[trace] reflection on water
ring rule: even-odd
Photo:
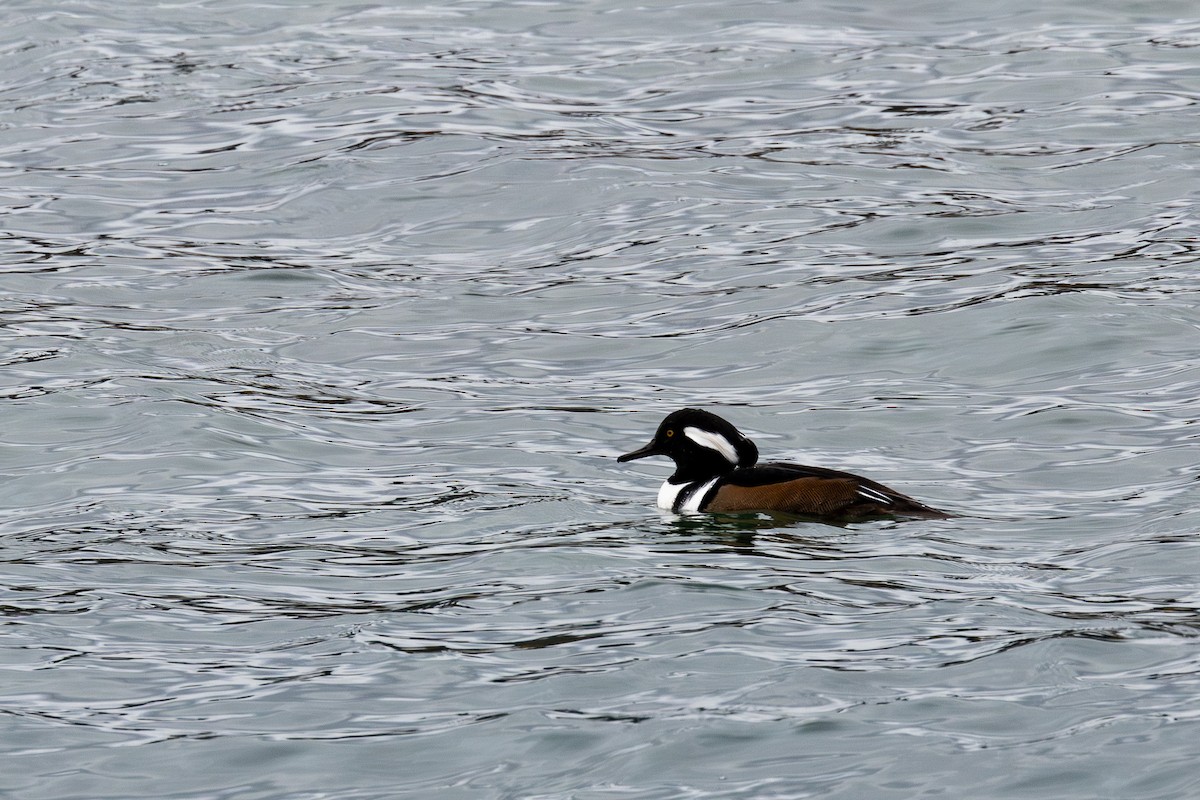
[[[338,3],[286,8],[211,1],[140,8],[13,6],[0,42],[0,113],[3,461],[3,711],[9,722],[0,792],[11,798],[590,797],[910,797],[924,795],[1192,798],[1200,599],[1195,588],[1196,215],[1192,215],[1196,28],[1186,7],[914,6],[901,17],[881,8],[706,4],[642,7],[487,4],[385,7]],[[767,517],[663,517],[652,505],[665,465],[618,469],[613,458],[666,412],[685,405],[720,409],[782,458],[862,473],[964,515],[952,520],[825,525]]]

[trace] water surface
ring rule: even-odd
[[[1190,3],[986,4],[607,3],[251,4],[211,1],[132,6],[11,2],[0,40],[0,266],[2,657],[0,793],[9,798],[324,800],[379,798],[1127,798],[1189,800],[1199,794],[1200,595],[1197,591],[1197,102],[1200,97],[1200,30]],[[665,413],[688,404],[716,410],[754,437],[766,457],[854,470],[963,515],[953,520],[830,525],[661,515],[652,505],[667,464],[613,460],[646,440]]]

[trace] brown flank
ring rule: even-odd
[[[755,486],[722,485],[712,499],[704,508],[705,512],[728,513],[755,511],[774,511],[806,516],[817,516],[849,519],[862,517],[903,515],[940,518],[948,515],[897,492],[873,484],[872,488],[883,491],[891,500],[888,504],[872,500],[857,493],[859,482],[851,478],[804,477],[785,482]]]

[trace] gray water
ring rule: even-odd
[[[1200,562],[1198,497],[1200,25],[1193,2],[801,3],[442,2],[427,4],[176,2],[149,4],[6,2],[0,36],[0,408],[0,621],[0,797],[36,799],[359,800],[366,798],[1014,798],[1200,798]],[[963,515],[951,520],[826,525],[761,518],[670,517],[652,507],[668,463],[614,463],[683,405],[717,410],[756,439],[765,457],[853,470]]]

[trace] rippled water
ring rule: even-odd
[[[0,200],[3,612],[0,793],[7,798],[523,798],[1194,798],[1200,795],[1200,611],[1197,482],[1200,29],[1191,3],[988,4],[610,3],[91,3],[8,3],[0,43]],[[612,457],[644,442],[665,413],[688,404],[718,410],[753,436],[766,456],[855,470],[964,515],[953,520],[827,525],[661,515],[652,506],[665,463],[616,464]]]

